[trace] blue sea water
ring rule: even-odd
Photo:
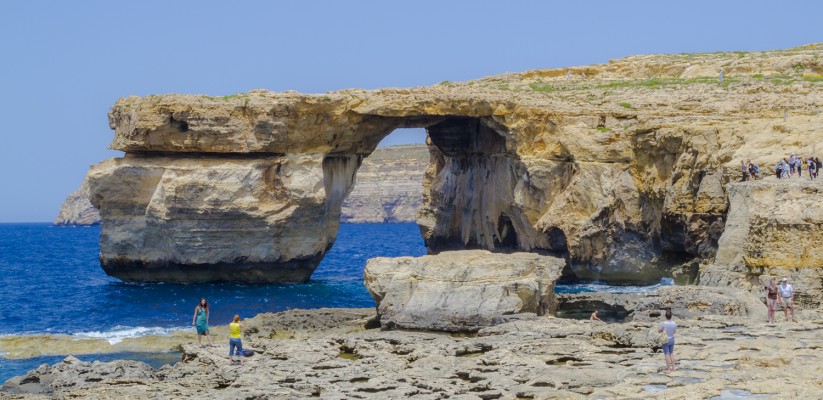
[[[0,335],[59,334],[104,338],[110,341],[147,334],[160,334],[177,329],[190,329],[193,310],[200,297],[207,297],[211,307],[211,323],[217,325],[227,324],[236,312],[245,318],[264,312],[276,312],[296,308],[344,307],[374,307],[374,301],[363,286],[363,270],[368,259],[375,257],[419,256],[427,253],[416,224],[341,224],[337,240],[313,275],[310,283],[266,285],[126,283],[105,275],[98,262],[100,227],[61,227],[43,224],[0,224]],[[23,360],[6,360],[0,356],[0,382],[41,364],[59,362],[63,356],[46,356]],[[79,356],[82,360],[138,359],[152,363],[170,359],[161,355],[120,353],[112,355]]]
[[[211,307],[211,324],[226,324],[234,314],[250,317],[263,312],[276,312],[294,308],[344,307],[374,307],[374,302],[363,286],[363,270],[367,259],[380,256],[419,256],[427,253],[416,224],[342,224],[336,242],[307,284],[248,285],[230,284],[197,284],[125,283],[105,275],[98,262],[100,227],[59,227],[48,224],[0,224],[0,316],[0,335],[16,334],[55,333],[98,335],[128,335],[130,330],[162,329],[190,326],[193,310],[200,297],[207,297]]]

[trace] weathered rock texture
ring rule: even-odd
[[[21,377],[12,379],[3,387],[5,391],[13,393],[46,394],[52,394],[97,385],[102,382],[109,384],[149,381],[157,379],[155,372],[149,365],[142,362],[118,360],[104,363],[97,361],[91,363],[82,361],[72,356],[68,356],[64,361],[53,366],[49,366],[45,364]]]
[[[823,181],[806,178],[778,179],[770,178],[760,181],[742,182],[728,185],[730,206],[727,221],[714,262],[701,268],[700,283],[706,285],[742,287],[757,292],[761,291],[771,278],[789,277],[795,287],[797,304],[802,307],[819,307],[823,302],[823,234]]]
[[[628,398],[679,399],[744,398],[750,394],[779,398],[820,399],[823,393],[818,377],[823,373],[823,325],[819,315],[803,315],[800,323],[768,325],[748,317],[703,314],[697,319],[684,319],[675,313],[677,371],[665,375],[663,357],[655,340],[660,320],[607,323],[532,316],[481,330],[474,338],[425,332],[365,330],[366,318],[374,314],[354,310],[296,310],[273,315],[262,315],[244,322],[243,346],[256,352],[241,365],[229,365],[227,339],[219,337],[214,348],[201,348],[194,342],[183,344],[183,362],[151,371],[120,362],[91,364],[68,361],[9,380],[2,388],[6,396],[15,397],[8,392],[42,391],[49,394],[38,398],[139,399],[203,398],[214,399],[290,399],[316,397],[327,399],[373,398],[378,399],[505,399],[524,398],[547,399],[624,399]],[[75,385],[52,385],[58,381]],[[30,394],[15,398],[37,398]]]
[[[235,96],[169,95],[119,99],[108,116],[116,134],[111,148],[128,153],[126,158],[94,168],[90,189],[93,204],[100,208],[103,221],[102,262],[114,276],[147,280],[170,268],[181,279],[242,277],[232,265],[261,273],[251,280],[305,280],[334,240],[340,209],[362,158],[371,153],[382,138],[396,128],[423,127],[428,131],[432,161],[427,171],[418,222],[430,251],[471,248],[553,252],[565,256],[577,277],[626,282],[656,281],[667,267],[695,258],[712,259],[727,213],[726,183],[736,178],[740,160],[749,158],[763,166],[790,153],[823,154],[823,80],[823,44],[772,52],[660,55],[629,57],[604,64],[570,69],[576,77],[584,70],[587,79],[566,80],[566,69],[540,70],[422,88],[342,91],[319,95],[255,91]],[[721,68],[726,73],[723,83],[716,78]],[[295,249],[281,247],[299,242]]]
[[[414,222],[417,210],[422,200],[422,180],[430,158],[426,145],[401,145],[378,148],[364,160],[358,172],[355,186],[342,205],[341,222],[350,222],[354,223],[369,222],[373,223]],[[58,225],[86,225],[99,224],[101,220],[98,210],[89,202],[88,185],[85,179],[80,188],[70,194],[62,205],[60,212],[54,223]]]
[[[365,284],[377,304],[378,316],[383,327],[455,331],[474,331],[500,321],[504,316],[519,313],[531,313],[543,315],[553,310],[556,305],[554,292],[555,282],[560,276],[565,264],[563,259],[529,253],[497,254],[482,250],[443,252],[439,254],[419,257],[373,258],[368,261],[365,270]]]
[[[80,187],[69,195],[61,206],[59,214],[53,222],[57,225],[92,225],[100,223],[100,216],[98,210],[93,206],[89,200],[88,187],[88,183],[85,178]]]

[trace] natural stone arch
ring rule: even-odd
[[[340,203],[350,191],[359,164],[394,128],[421,127],[428,129],[432,160],[425,179],[424,201],[417,220],[429,250],[480,248],[498,251],[520,250],[565,255],[576,277],[642,283],[659,279],[666,252],[693,257],[712,252],[712,241],[705,234],[725,211],[725,199],[716,168],[729,158],[716,127],[673,128],[620,110],[563,108],[554,102],[512,102],[508,96],[447,94],[399,89],[370,92],[350,91],[318,95],[257,91],[227,98],[173,95],[121,99],[113,108],[109,120],[116,133],[112,148],[126,152],[125,158],[105,161],[89,172],[91,199],[102,214],[101,261],[107,272],[127,280],[241,280],[256,282],[307,280],[333,242],[339,226]]]

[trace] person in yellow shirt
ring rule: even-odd
[[[239,322],[240,318],[239,315],[234,315],[233,322],[229,324],[229,358],[231,364],[238,363],[242,363],[243,351],[241,338],[242,326]],[[234,358],[235,354],[239,358],[236,362]]]

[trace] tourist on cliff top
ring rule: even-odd
[[[745,160],[741,160],[741,167],[742,177],[742,181],[748,181],[749,179],[748,167]]]
[[[778,178],[776,179],[781,179],[782,171],[782,163],[780,162],[778,162],[775,167],[775,176]]]
[[[788,161],[784,158],[781,163],[781,178],[789,178],[790,176],[790,167]]]
[[[675,360],[673,350],[674,349],[675,335],[677,327],[676,323],[672,321],[672,314],[670,309],[665,312],[666,321],[662,322],[658,330],[661,333],[665,331],[668,338],[668,343],[662,345],[666,367],[666,371],[667,373],[675,371]]]
[[[242,363],[243,352],[241,336],[242,326],[239,322],[240,318],[239,315],[234,315],[233,322],[229,324],[230,337],[229,342],[229,358],[231,364]],[[235,362],[234,356],[236,355],[238,358]]]
[[[755,164],[750,161],[752,160],[748,160],[748,164],[747,166],[749,175],[751,180],[754,180],[759,179],[759,167]]]
[[[796,171],[796,156],[797,155],[793,154],[789,157],[788,164],[789,162],[790,173],[792,176],[795,175]]]
[[[592,314],[590,316],[590,320],[602,321],[598,316],[598,310],[594,310]]]
[[[788,283],[788,279],[784,277],[781,279],[781,283],[778,288],[780,292],[780,296],[778,299],[778,304],[781,304],[783,309],[786,321],[788,321],[788,312],[790,308],[792,321],[796,322],[794,311],[794,303],[793,298],[794,294],[794,290],[791,284]]]
[[[814,161],[816,162],[815,177],[816,178],[817,178],[817,174],[819,174],[820,170],[823,169],[823,164],[820,160],[819,157],[814,157]]]
[[[766,296],[765,298],[768,309],[768,323],[774,323],[774,313],[775,307],[777,300],[779,291],[776,285],[774,277],[770,281],[768,286],[765,286]]]
[[[198,343],[202,348],[203,346],[201,338],[204,334],[206,336],[210,347],[214,347],[210,337],[208,325],[209,311],[208,301],[204,298],[201,298],[197,306],[195,307],[192,325],[196,327],[198,338]]]
[[[807,163],[809,171],[810,180],[816,179],[817,175],[817,163],[815,159],[811,157],[807,159]]]

